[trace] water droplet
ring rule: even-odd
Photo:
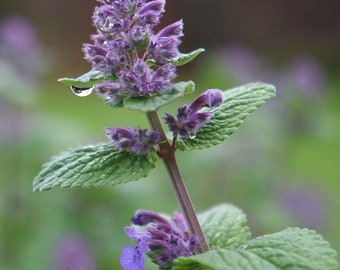
[[[94,86],[85,88],[81,87],[77,87],[73,85],[71,85],[70,88],[74,94],[78,96],[83,97],[87,96],[91,94],[94,88]]]
[[[105,23],[104,21],[103,27],[105,30],[106,31],[110,31],[111,29],[114,25],[114,19],[110,17],[108,17],[107,19],[106,17]]]
[[[195,139],[196,137],[196,133],[191,133],[189,136],[190,139]]]

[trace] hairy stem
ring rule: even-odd
[[[174,145],[170,145],[169,141],[168,141],[158,114],[157,112],[148,112],[147,117],[148,121],[152,129],[160,132],[162,137],[162,142],[159,146],[159,154],[162,159],[164,163],[176,193],[177,198],[184,216],[188,225],[189,229],[191,233],[199,236],[201,240],[198,252],[203,253],[209,251],[209,247],[206,240],[196,214],[193,204],[189,195],[183,179],[179,170],[175,156],[175,149]]]

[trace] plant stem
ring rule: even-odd
[[[209,247],[206,240],[199,222],[192,202],[186,187],[183,179],[179,170],[175,156],[175,147],[171,145],[167,139],[163,126],[160,120],[157,112],[148,112],[147,117],[148,121],[152,129],[160,132],[162,137],[162,142],[159,146],[159,155],[162,159],[164,163],[176,193],[177,199],[179,203],[184,216],[189,228],[191,234],[199,235],[201,241],[198,250],[199,253],[203,253],[209,251]]]

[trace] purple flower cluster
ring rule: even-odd
[[[132,129],[128,127],[123,128],[106,128],[108,138],[110,139],[114,147],[120,151],[127,151],[139,155],[148,153],[153,147],[161,142],[161,134],[157,131],[148,131],[145,129],[141,129],[136,127]]]
[[[53,269],[58,270],[94,270],[96,269],[94,260],[93,255],[87,242],[83,238],[76,236],[72,236],[61,240],[58,244],[56,249],[54,261],[54,265]]]
[[[182,21],[175,22],[156,33],[152,30],[159,22],[164,10],[165,0],[129,0],[123,1],[119,0],[98,0],[102,4],[95,8],[92,19],[97,30],[97,33],[91,36],[92,44],[83,44],[83,50],[86,58],[92,65],[93,69],[101,71],[108,81],[97,85],[96,87],[97,93],[107,99],[114,106],[127,96],[152,96],[162,93],[172,85],[172,81],[176,76],[176,68],[171,63],[179,54],[178,47],[181,42],[180,39],[183,35],[183,25]],[[152,67],[151,62],[155,64]]]
[[[146,230],[144,231],[137,230],[135,226],[131,227],[126,227],[125,231],[131,239],[137,241],[135,247],[130,247],[130,246],[123,248],[120,260],[121,265],[124,270],[144,270],[144,255],[145,253],[151,258],[153,262],[159,265],[161,269],[170,269],[173,264],[173,261],[180,256],[185,256],[187,257],[193,255],[196,251],[200,242],[198,235],[190,236],[184,219],[182,215],[176,212],[174,213],[173,217],[169,220],[152,211],[143,210],[139,210],[131,220],[134,225],[141,226],[146,226]]]
[[[202,112],[201,109],[205,107],[211,108],[220,106],[223,100],[223,94],[221,90],[215,89],[210,89],[205,92],[199,96],[189,105],[185,104],[184,106],[179,108],[176,117],[170,114],[166,114],[165,121],[169,128],[171,132],[173,132],[175,136],[178,135],[185,138],[192,138],[195,134],[201,127],[209,122],[212,116],[212,112]]]
[[[8,70],[12,68],[18,74],[16,74],[24,84],[34,84],[38,78],[42,71],[41,46],[38,39],[36,31],[31,23],[26,18],[18,16],[7,16],[0,23],[0,64],[6,65],[6,69]]]
[[[284,209],[294,220],[297,224],[299,226],[307,227],[315,229],[319,229],[323,227],[327,222],[326,208],[321,193],[317,191],[306,188],[290,188],[281,193],[281,205]]]

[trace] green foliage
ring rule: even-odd
[[[196,50],[186,54],[180,53],[171,63],[176,66],[180,66],[186,64],[190,62],[200,54],[206,50],[202,48]]]
[[[219,107],[211,110],[214,114],[210,122],[204,126],[201,130],[197,132],[195,138],[191,139],[181,138],[177,143],[177,148],[181,150],[191,150],[208,148],[220,144],[225,140],[242,124],[244,119],[252,112],[267,101],[275,96],[275,88],[274,86],[262,83],[252,83],[229,90],[224,92],[224,99],[222,105]]]
[[[295,228],[289,228],[280,232],[255,238],[244,245],[243,249],[251,252],[271,263],[280,267],[278,269],[325,269],[329,270],[338,268],[338,263],[336,259],[336,252],[332,249],[330,247],[329,243],[324,240],[321,235],[312,230]]]
[[[209,252],[189,257],[181,257],[176,260],[173,270],[186,270],[190,269],[201,270],[306,270],[335,270],[339,266],[336,257],[336,253],[323,238],[314,231],[306,229],[294,228],[289,228],[280,232],[255,238],[248,241],[250,235],[249,230],[245,223],[245,217],[241,210],[230,205],[225,204],[213,208],[200,215],[200,219],[208,241],[211,248]],[[217,237],[221,237],[220,241]]]
[[[179,66],[184,65],[190,62],[200,54],[206,50],[202,48],[196,50],[186,54],[182,53],[179,53],[177,57],[171,61],[171,64],[175,66]],[[149,66],[162,66],[156,61],[152,59],[150,59],[147,61]]]
[[[103,81],[105,78],[102,73],[102,72],[94,70],[92,70],[76,78],[62,78],[58,80],[58,81],[63,83],[69,86],[73,86],[81,88],[87,88],[91,87],[95,84]]]
[[[247,220],[245,214],[238,208],[232,205],[228,204],[222,204],[217,206],[216,206],[205,212],[199,215],[199,220],[208,242],[211,249],[216,249],[223,248],[234,249],[239,247],[246,242],[251,239],[251,234],[249,228],[247,224]]]
[[[126,152],[119,152],[110,144],[98,144],[100,145],[82,147],[65,152],[51,159],[51,161],[44,165],[41,171],[35,179],[33,185],[33,191],[40,191],[48,190],[58,185],[63,188],[76,187],[88,187],[92,186],[97,187],[107,185],[111,186],[134,181],[147,176],[151,169],[155,168],[156,155],[152,152],[145,155],[137,155]]]
[[[143,97],[128,97],[124,99],[123,103],[126,108],[133,110],[138,110],[142,112],[146,112],[155,111],[179,97],[181,97],[187,94],[194,92],[195,88],[195,84],[191,80],[186,82],[180,82],[175,84],[160,95],[159,96]]]

